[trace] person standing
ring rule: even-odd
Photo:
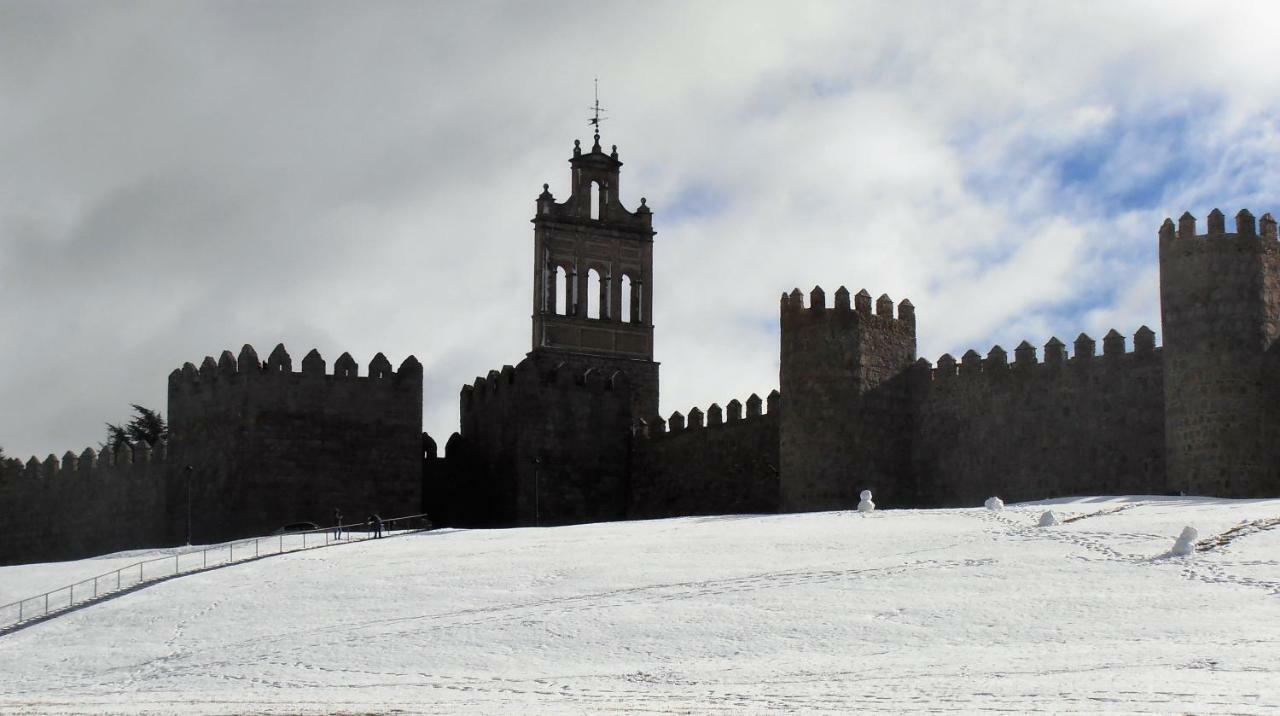
[[[333,515],[334,527],[334,536],[335,540],[341,539],[342,527],[342,514],[339,508],[335,506]]]
[[[375,538],[381,538],[383,535],[383,521],[381,517],[376,512],[373,518],[374,522]]]

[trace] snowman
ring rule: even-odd
[[[864,514],[872,512],[875,508],[875,504],[872,500],[872,494],[870,490],[863,490],[860,494],[860,501],[857,506],[857,511]]]
[[[1198,539],[1198,531],[1194,528],[1190,526],[1186,526],[1178,538],[1172,550],[1172,554],[1179,556],[1188,556],[1194,553],[1196,543]]]

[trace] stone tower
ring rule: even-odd
[[[824,290],[813,288],[808,308],[799,289],[781,297],[780,389],[784,401],[780,426],[780,511],[789,512],[854,508],[860,489],[871,489],[879,502],[887,505],[904,504],[914,497],[910,469],[910,441],[911,419],[905,372],[916,359],[915,312],[910,300],[903,300],[896,309],[892,300],[883,294],[874,304],[865,289],[852,298],[843,286],[834,295],[834,305],[828,305]]]
[[[562,366],[581,372],[593,368],[607,378],[620,370],[628,376],[632,390],[633,418],[647,418],[658,414],[659,365],[653,359],[654,331],[652,319],[653,294],[652,251],[653,241],[652,214],[643,197],[635,213],[627,210],[620,201],[619,162],[616,145],[608,155],[602,151],[597,133],[591,151],[585,154],[576,140],[571,160],[571,195],[562,204],[555,201],[546,184],[537,200],[534,224],[534,281],[531,358],[543,372]]]
[[[1225,232],[1225,216],[1216,209],[1209,214],[1206,234],[1197,235],[1196,218],[1185,212],[1176,225],[1167,218],[1159,232],[1162,319],[1166,362],[1165,389],[1167,460],[1170,488],[1192,494],[1246,496],[1274,496],[1280,488],[1276,394],[1276,361],[1280,331],[1280,246],[1277,242],[1277,222],[1267,213],[1258,221],[1245,209],[1235,216],[1235,233]]]

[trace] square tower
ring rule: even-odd
[[[571,196],[562,203],[556,202],[545,183],[536,204],[535,231],[532,350],[529,356],[544,371],[563,365],[580,370],[594,368],[607,375],[620,371],[626,373],[633,388],[633,418],[647,418],[658,415],[658,363],[653,361],[652,277],[653,216],[643,197],[636,212],[628,211],[620,202],[618,153],[615,145],[609,154],[602,152],[598,133],[591,151],[585,154],[576,140],[571,160]]]

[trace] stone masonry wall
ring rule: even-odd
[[[154,453],[143,445],[99,454],[89,447],[78,455],[69,451],[60,459],[51,454],[42,463],[33,457],[24,465],[13,462],[0,467],[0,565],[72,559],[138,547],[170,544],[174,540],[167,517],[172,489],[172,472],[163,452]]]
[[[808,308],[799,289],[781,298],[780,388],[788,403],[780,421],[781,511],[847,509],[856,506],[861,489],[871,489],[883,506],[900,506],[913,493],[910,458],[911,414],[903,373],[915,359],[915,315],[910,301],[902,300],[895,318],[893,300],[881,295],[872,313],[872,299],[865,290],[859,292],[851,306],[849,292],[843,287],[837,291],[831,308],[821,287],[812,290]]]
[[[335,362],[333,374],[327,374],[324,360],[314,350],[302,360],[302,372],[293,372],[291,357],[278,345],[264,364],[247,344],[236,357],[226,350],[218,361],[208,356],[199,369],[189,363],[171,374],[169,385],[170,452],[175,468],[192,465],[193,539],[199,543],[267,533],[287,523],[302,521],[330,525],[335,506],[348,522],[361,521],[374,512],[386,517],[416,513],[422,509],[422,366],[410,355],[396,372],[380,353],[369,363],[368,376],[359,376],[357,363],[346,353]],[[186,518],[176,512],[172,516],[176,523]]]
[[[777,512],[779,498],[779,428],[781,405],[779,394],[775,390],[769,397],[767,414],[761,411],[762,400],[756,394],[747,399],[745,418],[742,403],[732,399],[725,410],[714,404],[704,413],[696,407],[685,417],[676,411],[668,422],[659,418],[641,425],[634,446],[628,516],[641,519],[696,515]]]
[[[622,519],[625,515],[628,484],[632,398],[628,375],[620,371],[609,374],[595,368],[581,372],[567,364],[544,374],[531,358],[514,367],[507,366],[462,388],[460,452],[456,459],[453,440],[447,448],[448,462],[459,461],[449,474],[467,480],[468,486],[458,490],[468,495],[469,506],[460,510],[485,526],[564,524]]]
[[[1030,500],[1072,495],[1107,494],[1163,494],[1166,490],[1162,351],[1154,346],[1154,334],[1144,326],[1135,336],[1135,352],[1125,354],[1125,339],[1113,330],[1104,340],[1104,356],[1095,356],[1095,342],[1082,334],[1075,343],[1075,356],[1067,360],[1065,346],[1054,338],[1046,347],[1044,363],[1037,362],[1035,349],[1025,342],[1017,348],[1012,366],[998,345],[984,359],[970,350],[960,363],[944,354],[935,370],[923,359],[909,372],[916,420],[911,457],[920,483],[913,503],[922,506],[973,506],[996,494],[1006,500]]]
[[[1193,494],[1247,497],[1280,495],[1280,462],[1275,439],[1278,406],[1267,395],[1275,378],[1268,378],[1267,355],[1280,337],[1280,248],[1275,220],[1267,213],[1258,223],[1246,209],[1236,214],[1236,232],[1226,233],[1224,215],[1216,209],[1208,216],[1207,234],[1198,235],[1196,218],[1185,212],[1176,226],[1168,219],[1159,231],[1162,324],[1167,355],[1166,403],[1170,483],[1173,488]]]

